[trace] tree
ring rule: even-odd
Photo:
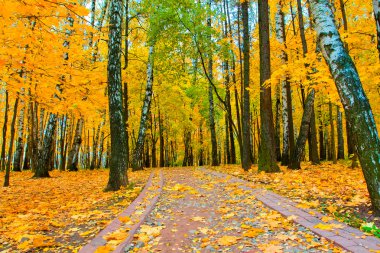
[[[147,68],[147,79],[145,96],[143,104],[141,116],[137,142],[136,145],[133,156],[132,165],[133,170],[141,170],[143,166],[142,160],[142,156],[144,145],[145,138],[147,127],[147,121],[149,114],[151,103],[152,98],[152,94],[154,70],[153,71],[154,65],[154,44],[149,49],[148,63]]]
[[[379,56],[379,60],[380,58],[380,0],[372,0],[373,4],[374,15],[376,26],[377,36],[377,48]]]
[[[109,111],[111,139],[111,154],[109,167],[110,167],[109,179],[105,191],[112,191],[119,190],[121,186],[126,186],[128,182],[126,167],[128,158],[126,155],[126,136],[124,115],[122,93],[121,66],[121,53],[122,31],[122,17],[123,15],[122,0],[111,0],[109,11],[109,19],[110,25],[109,29],[108,52],[108,63],[107,67],[108,83]]]
[[[4,187],[10,186],[9,185],[9,181],[11,166],[12,160],[13,146],[15,131],[15,124],[17,116],[17,111],[19,99],[18,94],[15,100],[13,114],[11,125],[11,135],[9,145],[8,156],[8,160],[6,166],[6,170],[4,182]]]
[[[276,162],[276,156],[274,132],[271,92],[271,87],[266,85],[266,81],[271,78],[270,65],[270,52],[269,29],[269,11],[268,0],[264,0],[259,2],[259,30],[260,52],[260,109],[261,125],[260,142],[261,144],[259,148],[259,171],[272,172],[278,172],[280,170]]]
[[[249,5],[249,0],[244,0],[241,4],[242,15],[243,31],[243,51],[244,61],[243,84],[244,90],[243,88],[242,119],[242,135],[243,133],[242,142],[242,150],[240,151],[242,154],[242,166],[245,171],[248,171],[252,163],[250,156],[250,98],[249,94],[250,72],[250,50],[249,27],[248,23],[249,19],[248,11]]]
[[[364,91],[355,65],[344,46],[337,29],[331,9],[327,0],[311,0],[310,2],[319,44],[323,55],[329,67],[330,72],[333,77],[348,120],[352,130],[352,136],[356,146],[356,150],[363,172],[367,185],[373,208],[376,214],[380,214],[380,192],[378,188],[380,181],[380,172],[378,168],[380,168],[380,142],[372,110],[367,97]]]
[[[293,169],[301,169],[301,161],[303,157],[305,148],[306,141],[308,136],[309,132],[312,115],[313,107],[314,103],[315,93],[314,88],[309,94],[305,102],[304,111],[303,115],[300,129],[295,149],[293,154],[291,154],[290,160],[288,168]]]
[[[50,177],[49,172],[49,164],[51,156],[51,152],[53,143],[53,136],[55,131],[57,119],[56,114],[52,113],[51,113],[45,129],[44,132],[44,138],[43,138],[41,146],[38,147],[38,158],[35,173],[33,177],[36,178],[41,178]]]
[[[281,81],[282,87],[282,106],[283,128],[283,148],[281,164],[284,165],[288,165],[289,161],[289,157],[294,151],[294,133],[293,118],[292,103],[291,90],[289,78],[286,74]],[[285,29],[285,21],[284,14],[282,10],[283,5],[283,1],[281,0],[277,4],[276,23],[276,37],[279,43],[283,44],[284,48],[287,48],[286,42]],[[280,56],[282,64],[287,64],[288,60],[288,56],[285,50],[282,50]]]

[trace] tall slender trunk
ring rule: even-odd
[[[78,171],[79,151],[82,141],[82,136],[84,120],[82,117],[79,119],[78,119],[75,131],[74,140],[73,138],[73,143],[69,152],[68,159],[68,170],[71,171]]]
[[[16,144],[16,148],[14,158],[13,171],[20,172],[21,170],[22,161],[23,149],[23,142],[24,124],[24,120],[25,104],[23,99],[21,99],[20,102],[20,106],[21,106],[19,115],[18,124],[18,133]]]
[[[160,110],[158,111],[159,123],[159,140],[160,144],[159,159],[160,161],[159,166],[161,167],[165,167],[165,156],[164,158],[165,152],[165,147],[164,132],[162,118]]]
[[[282,102],[283,138],[283,149],[281,163],[283,165],[288,165],[289,161],[289,157],[294,151],[294,133],[292,109],[292,103],[291,90],[289,80],[285,75],[281,81],[282,89]],[[282,10],[283,5],[283,1],[279,0],[277,7],[276,20],[276,37],[279,42],[283,44],[285,49],[287,48],[285,32],[285,21],[284,14]],[[280,55],[282,65],[283,64],[287,64],[288,58],[286,51],[283,49]]]
[[[199,166],[203,166],[205,164],[204,159],[203,141],[203,122],[201,119],[199,130],[199,142],[200,146],[199,155],[199,163],[198,161]]]
[[[108,64],[107,68],[108,84],[109,110],[111,141],[110,167],[109,178],[105,191],[112,191],[119,190],[121,186],[126,186],[128,182],[126,167],[127,166],[126,145],[126,131],[124,115],[122,92],[121,63],[122,24],[123,9],[122,4],[122,0],[110,0],[109,21],[110,24],[109,29],[108,52]]]
[[[376,26],[377,36],[377,48],[379,56],[379,61],[380,59],[380,0],[372,0],[373,2],[374,15]]]
[[[267,80],[270,79],[271,74],[270,65],[270,52],[269,29],[269,11],[268,0],[263,0],[258,3],[259,17],[259,33],[260,55],[260,108],[261,126],[260,139],[261,137],[259,152],[259,171],[272,172],[278,172],[280,170],[276,162],[276,156],[273,118],[271,92],[271,88],[264,85]]]
[[[65,143],[67,128],[67,114],[65,115],[63,115],[61,119],[60,130],[60,152],[60,158],[59,167],[60,171],[65,171],[66,167],[66,162],[65,147]]]
[[[326,160],[326,153],[324,137],[324,134],[323,119],[321,106],[323,105],[319,105],[318,115],[319,123],[318,131],[319,133],[319,152],[320,160]]]
[[[11,125],[11,132],[9,145],[8,154],[8,160],[6,166],[6,171],[4,181],[4,187],[8,187],[9,185],[10,172],[11,168],[12,159],[13,149],[13,145],[15,133],[15,126],[17,115],[17,113],[19,98],[17,93],[17,98],[16,96],[14,107],[12,120]]]
[[[151,103],[152,95],[153,82],[154,50],[154,46],[152,45],[149,50],[148,64],[147,69],[147,80],[145,96],[142,109],[139,132],[137,141],[133,156],[132,163],[132,167],[134,171],[141,170],[143,166],[142,162],[142,157],[144,142],[147,126],[146,126]]]
[[[104,131],[101,131],[100,140],[99,139],[99,144],[98,159],[96,164],[96,168],[98,168],[98,169],[102,167],[103,156],[104,146],[104,142],[105,136],[103,135],[105,135]]]
[[[276,99],[275,108],[275,141],[276,155],[276,159],[277,161],[281,161],[281,156],[280,137],[281,128],[280,123],[281,110],[280,91],[280,86],[278,83],[276,86],[276,96],[275,101]]]
[[[209,125],[211,136],[211,142],[212,160],[211,165],[214,166],[218,166],[219,164],[218,153],[218,149],[216,136],[215,123],[215,114],[214,103],[213,92],[213,88],[211,83],[209,83],[208,91],[209,107]],[[213,64],[212,53],[208,51],[208,71],[210,79],[213,80]],[[207,26],[211,28],[212,24],[211,21],[211,17],[210,15],[207,19]],[[208,0],[208,6],[211,11],[211,4],[212,0]],[[211,36],[210,34],[209,40],[211,41]]]
[[[90,166],[90,170],[94,170],[96,166],[96,164],[98,157],[97,149],[98,149],[99,138],[101,126],[101,124],[99,124],[96,133],[97,134],[93,136],[93,147],[92,152],[93,154]]]
[[[90,24],[93,29],[95,25],[95,16],[96,4],[96,0],[91,0],[91,13]],[[90,32],[89,45],[90,49],[93,45],[93,32]]]
[[[338,144],[338,148],[337,159],[344,159],[344,146],[343,129],[342,117],[342,113],[340,110],[338,106],[336,107],[337,113],[337,126]]]
[[[249,21],[249,16],[248,12],[249,6],[249,2],[250,1],[246,0],[241,3],[242,14],[243,30],[243,49],[244,61],[243,84],[244,89],[242,94],[243,98],[242,108],[243,106],[242,119],[242,131],[243,135],[242,140],[242,151],[241,149],[242,157],[242,166],[245,171],[248,171],[251,166],[252,162],[250,158],[250,97],[248,87],[249,89],[250,75],[250,48]]]
[[[380,172],[378,168],[380,168],[380,141],[371,107],[367,97],[364,92],[359,76],[354,63],[349,55],[342,42],[334,21],[333,15],[329,6],[327,0],[311,0],[312,13],[314,17],[318,39],[322,53],[328,65],[334,80],[349,122],[351,127],[358,157],[360,161],[375,214],[380,214],[380,192],[379,188],[380,180]]]
[[[293,154],[291,156],[290,162],[288,168],[293,169],[301,169],[301,161],[304,153],[307,137],[309,133],[311,117],[312,117],[312,109],[314,106],[314,101],[315,93],[314,88],[309,94],[306,99],[305,104],[301,125],[297,141],[296,147]]]
[[[4,171],[6,166],[6,144],[7,126],[8,116],[9,104],[9,100],[8,91],[5,91],[5,110],[4,117],[3,132],[2,141],[1,160],[1,171]]]
[[[39,178],[50,177],[48,167],[49,169],[49,164],[51,156],[51,151],[53,143],[53,136],[55,131],[57,119],[56,121],[56,115],[52,113],[51,113],[45,129],[44,132],[44,139],[43,139],[41,147],[38,148],[38,159],[36,168],[35,173],[33,177],[35,178]]]
[[[311,113],[310,132],[308,135],[309,149],[309,157],[310,161],[314,164],[319,164],[318,150],[316,134],[316,125],[315,120],[314,105]],[[303,17],[303,12],[301,0],[297,0],[297,7],[298,17],[300,32],[300,36],[302,45],[303,53],[303,57],[305,57],[308,52],[308,50],[305,33],[305,29]],[[303,85],[301,83],[301,89],[303,104],[304,105],[305,98],[304,89]]]
[[[331,159],[335,165],[337,162],[336,152],[335,137],[335,132],[333,116],[333,107],[331,101],[329,103],[329,113],[330,131],[331,135],[330,136],[330,149],[329,147],[331,154]]]
[[[124,110],[125,114],[126,130],[126,155],[128,159],[127,160],[127,168],[129,167],[130,155],[129,135],[129,104],[128,89],[128,85],[125,81],[124,84]]]

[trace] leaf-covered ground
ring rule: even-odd
[[[150,171],[132,172],[128,173],[131,186],[118,192],[103,192],[108,179],[108,170],[98,170],[92,171],[87,170],[76,172],[67,172],[51,171],[51,178],[43,179],[32,179],[33,174],[29,172],[11,173],[11,187],[1,188],[0,209],[0,252],[24,252],[31,249],[39,251],[52,252],[74,252],[102,229],[136,198],[149,177]],[[1,172],[0,177],[5,176]]]
[[[235,166],[231,165],[218,167],[213,169],[226,173],[254,182],[256,187],[260,187],[268,189],[299,203],[299,207],[316,209],[324,213],[332,216],[336,219],[358,228],[363,224],[369,222],[373,222],[379,226],[378,218],[374,217],[370,207],[371,206],[368,192],[361,168],[352,169],[343,161],[337,164],[325,162],[320,165],[312,165],[308,163],[304,163],[301,170],[289,170],[285,167],[281,166],[282,172],[273,174],[261,172],[257,173],[257,167],[253,165],[252,169],[246,172],[239,166]]]
[[[262,202],[255,199],[251,192],[241,189],[237,183],[233,183],[225,178],[219,178],[196,169],[187,168],[165,170],[165,187],[157,205],[144,224],[135,236],[135,241],[126,248],[126,252],[258,252],[272,253],[277,252],[342,252],[342,250],[334,246],[325,239],[318,236],[309,230],[293,222],[292,218],[285,218],[279,213],[264,206]]]

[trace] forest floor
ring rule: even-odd
[[[311,208],[319,211],[353,227],[359,228],[367,223],[373,222],[377,227],[380,227],[380,219],[374,215],[371,209],[371,204],[365,180],[361,168],[352,169],[350,166],[350,161],[342,160],[335,164],[331,162],[323,162],[319,165],[312,165],[309,163],[302,163],[302,170],[290,170],[283,166],[280,167],[281,173],[259,173],[257,166],[253,166],[247,173],[240,166],[234,165],[229,165],[212,168],[215,170],[225,173],[253,182],[256,187],[270,190],[280,195],[288,198],[297,203],[299,208]],[[371,231],[376,233],[377,231]]]
[[[52,171],[50,179],[32,179],[32,172],[11,173],[11,188],[2,188],[0,202],[0,252],[76,252],[109,225],[113,219],[122,224],[116,231],[103,230],[107,234],[99,238],[106,243],[95,252],[112,252],[121,242],[123,252],[304,252],[345,252],[328,240],[329,236],[349,244],[356,241],[360,245],[379,243],[368,233],[358,233],[333,221],[338,220],[358,228],[380,222],[372,214],[366,185],[360,169],[352,169],[343,161],[339,164],[323,163],[315,167],[305,162],[302,170],[290,171],[283,167],[281,172],[273,174],[258,173],[256,166],[246,173],[238,166],[229,165],[204,169],[188,168],[162,168],[163,178],[160,173],[154,173],[153,184],[147,188],[147,193],[137,205],[137,209],[127,217],[119,217],[139,194],[152,171],[128,172],[130,187],[118,192],[102,192],[108,180],[108,170],[69,172]],[[295,215],[281,215],[288,204],[287,199],[292,200],[291,212],[302,211],[307,225],[300,225]],[[138,232],[130,228],[146,218]],[[256,191],[268,192],[267,201]],[[162,177],[165,182],[164,187],[157,186]],[[155,196],[159,196],[157,204],[150,203]],[[149,214],[143,210],[150,207],[154,209]],[[124,243],[128,236],[133,243]],[[272,191],[280,195],[272,195]]]
[[[133,201],[137,197],[149,176],[150,171],[128,172],[130,185],[127,189],[116,192],[103,192],[108,180],[108,170],[87,170],[76,172],[62,172],[55,170],[50,173],[51,178],[41,179],[32,179],[33,174],[29,171],[18,173],[11,173],[11,186],[0,190],[0,252],[34,252],[46,251],[57,252],[75,252],[102,229]],[[4,173],[0,173],[0,177],[4,178]]]
[[[345,252],[324,238],[317,235],[308,229],[293,222],[292,217],[284,217],[279,212],[267,207],[250,192],[239,187],[243,184],[234,183],[228,178],[221,178],[201,170],[188,168],[179,168],[164,170],[165,186],[159,201],[154,209],[135,236],[134,242],[125,248],[125,252],[268,252]]]

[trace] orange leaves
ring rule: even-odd
[[[222,246],[230,246],[236,244],[240,238],[235,236],[229,236],[227,235],[222,237],[217,240],[218,244]]]
[[[11,187],[7,189],[1,188],[0,213],[5,214],[0,217],[0,240],[9,242],[12,249],[19,248],[25,250],[32,248],[55,249],[59,248],[63,251],[68,251],[69,246],[75,248],[86,242],[88,238],[97,233],[106,226],[108,222],[129,205],[139,192],[149,175],[149,171],[133,172],[128,173],[130,180],[138,185],[135,189],[122,190],[118,192],[102,192],[107,182],[108,170],[69,172],[60,172],[55,170],[51,172],[52,178],[44,179],[31,179],[33,172],[12,173],[13,182]],[[120,217],[122,222],[128,222],[128,217]],[[76,240],[71,240],[71,236],[76,236]],[[59,244],[54,240],[59,237]],[[0,172],[0,177],[5,176]]]
[[[313,227],[318,228],[322,230],[326,230],[330,231],[338,228],[342,228],[344,226],[340,224],[326,224],[320,223],[316,225]]]
[[[243,236],[251,238],[254,238],[260,234],[265,232],[265,230],[257,228],[250,228],[249,230],[243,233]]]

